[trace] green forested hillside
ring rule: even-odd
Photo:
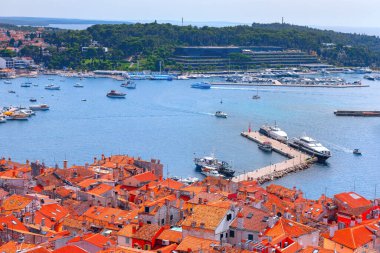
[[[46,64],[52,68],[69,67],[83,69],[95,69],[99,68],[108,69],[128,69],[132,62],[139,60],[141,68],[157,69],[159,59],[164,61],[167,68],[177,68],[168,59],[176,46],[225,46],[229,45],[250,46],[280,46],[287,49],[299,49],[310,52],[316,52],[321,59],[332,64],[350,66],[380,66],[380,37],[353,34],[341,33],[285,24],[254,24],[247,26],[221,27],[223,28],[209,27],[179,26],[168,24],[149,23],[151,24],[94,25],[83,31],[50,31],[44,35],[46,40],[54,46],[51,50],[52,56],[46,60]],[[92,39],[110,50],[106,53],[100,49],[92,49],[81,53],[81,47],[89,45]],[[335,43],[335,47],[325,48],[322,43]]]

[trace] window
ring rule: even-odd
[[[162,219],[161,221],[161,225],[165,224],[165,219]]]
[[[248,234],[248,240],[253,240],[253,234]]]
[[[147,224],[151,224],[151,221],[147,221]]]
[[[145,209],[145,213],[149,213],[149,207],[146,206]]]
[[[173,215],[170,215],[170,221],[174,220],[173,219]]]
[[[144,249],[145,250],[150,250],[151,248],[149,244],[145,244]]]
[[[232,238],[234,238],[235,234],[235,231],[234,230],[230,230],[229,232],[229,236]]]
[[[232,218],[232,214],[228,214],[227,217],[227,221],[231,220]]]
[[[220,234],[220,239],[223,239],[223,234],[224,233]]]
[[[130,238],[126,237],[125,239],[125,243],[128,244],[130,243]]]

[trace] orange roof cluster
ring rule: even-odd
[[[229,208],[218,207],[207,205],[196,205],[193,209],[192,214],[185,219],[182,223],[182,226],[191,227],[202,228],[211,230],[215,230],[220,223],[227,214]]]

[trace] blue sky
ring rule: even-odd
[[[281,21],[281,17],[285,17],[287,23],[318,26],[339,26],[362,27],[380,27],[380,0],[132,0],[19,0],[15,1],[7,0],[0,0],[0,16],[56,17],[65,18],[97,19],[112,20],[180,20],[182,16],[187,21],[222,21],[248,23],[256,22],[265,23]]]

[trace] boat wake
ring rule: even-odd
[[[334,150],[339,151],[346,153],[352,153],[353,151],[353,149],[336,144],[323,140],[323,144],[324,143],[328,144],[329,147]]]

